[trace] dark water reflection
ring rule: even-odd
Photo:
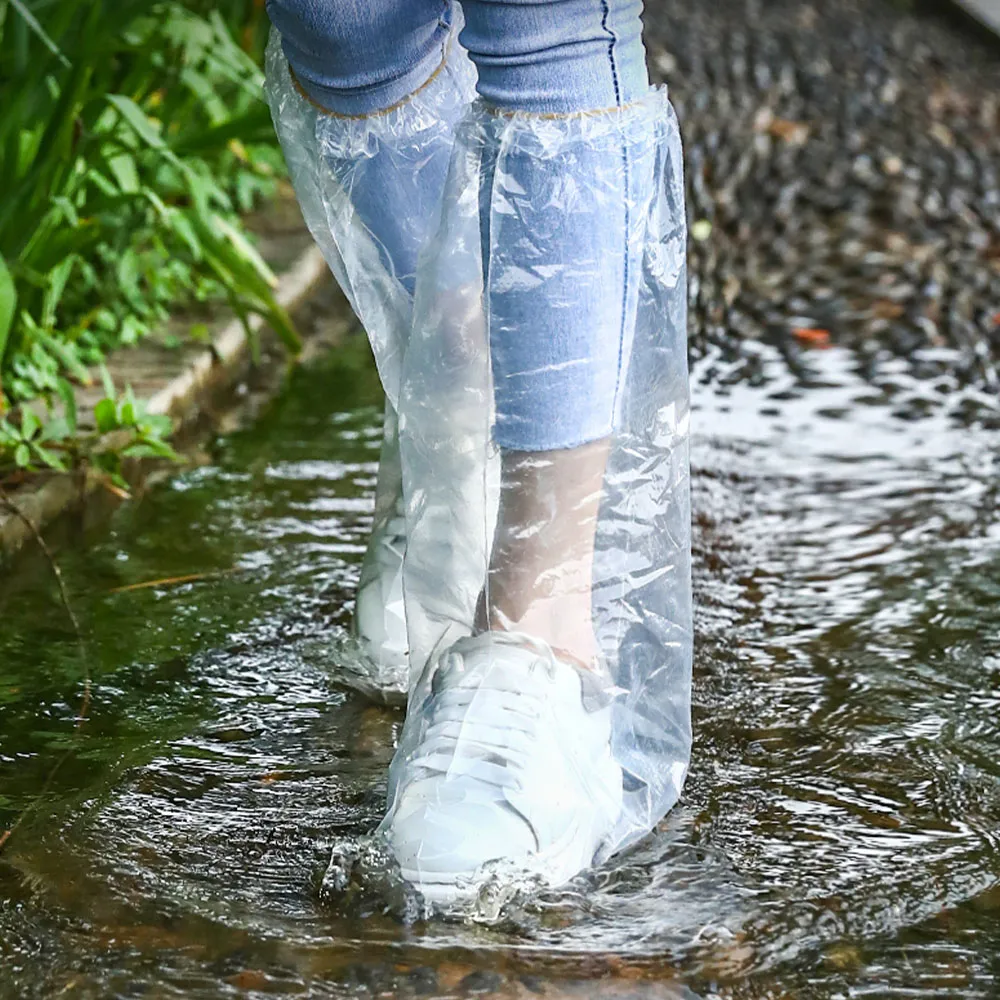
[[[340,688],[331,643],[344,627],[368,521],[379,435],[379,390],[360,341],[295,377],[283,395],[253,426],[216,442],[207,463],[159,486],[59,555],[90,644],[93,696],[85,725],[75,730],[84,674],[44,565],[29,560],[0,594],[0,828],[35,804],[0,859],[0,996],[148,997],[311,996],[990,997],[1000,988],[1000,563],[997,437],[953,425],[936,403],[919,421],[900,402],[934,394],[887,368],[862,382],[838,351],[816,352],[794,378],[776,355],[755,357],[753,388],[740,379],[740,364],[708,358],[696,370],[697,749],[685,800],[642,847],[562,891],[513,910],[498,927],[438,921],[408,925],[361,898],[331,909],[320,902],[319,880],[333,840],[365,833],[378,819],[398,716]],[[111,593],[129,584],[208,571],[219,575],[194,582]],[[66,748],[71,751],[46,790],[45,782]]]

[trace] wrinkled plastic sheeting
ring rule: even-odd
[[[392,254],[371,231],[358,208],[359,200],[389,199],[392,205],[411,206],[427,202],[422,186],[426,165],[448,159],[454,139],[454,126],[475,94],[476,70],[455,37],[461,26],[461,18],[448,42],[446,61],[431,81],[404,103],[379,114],[357,118],[337,116],[318,108],[296,87],[282,48],[280,34],[272,28],[266,54],[266,93],[275,127],[304,220],[370,339],[380,377],[391,407],[397,408],[401,367],[412,321],[412,296],[397,273]],[[437,226],[436,203],[430,212],[397,212],[393,217],[396,242],[422,244]],[[397,190],[385,192],[384,177],[393,176]]]
[[[383,113],[362,118],[337,117],[316,106],[297,88],[282,47],[280,34],[272,28],[266,54],[266,94],[292,183],[306,224],[353,309],[366,329],[386,396],[385,430],[376,495],[373,534],[376,538],[400,510],[402,491],[396,412],[403,359],[412,322],[413,298],[405,276],[397,273],[399,247],[423,247],[438,221],[438,194],[452,150],[455,125],[475,95],[476,70],[456,39],[463,22],[459,11],[447,45],[445,62],[432,79],[406,102]],[[377,650],[361,649],[358,668],[385,696],[407,687],[395,664],[378,662]],[[373,233],[364,209],[379,201],[391,208],[394,246],[389,247]],[[383,572],[375,545],[370,546],[362,567],[359,595]],[[404,614],[400,595],[396,607],[386,607],[386,634]],[[441,179],[426,176],[431,166],[441,171]]]
[[[618,694],[613,707],[613,751],[625,774],[625,810],[604,851],[608,854],[645,834],[672,805],[680,792],[690,754],[690,539],[688,481],[688,399],[685,332],[684,217],[681,154],[677,122],[663,92],[619,112],[564,118],[490,114],[479,105],[455,128],[473,92],[475,70],[454,43],[443,71],[407,103],[382,115],[352,120],[325,114],[302,95],[292,80],[276,31],[267,54],[267,97],[304,218],[350,303],[368,331],[387,398],[387,433],[376,501],[376,527],[395,513],[402,485],[407,498],[406,616],[410,642],[410,714],[389,788],[421,734],[414,710],[425,702],[432,664],[453,641],[471,632],[493,537],[499,490],[489,296],[484,294],[487,268],[491,290],[515,285],[524,278],[523,247],[504,243],[502,206],[516,201],[521,227],[549,233],[573,211],[605,212],[615,191],[623,189],[638,248],[639,273],[622,352],[621,385],[616,397],[613,438],[598,523],[593,615],[603,657]],[[359,193],[369,197],[390,174],[398,188],[384,193],[399,205],[421,202],[421,166],[444,155],[452,161],[439,227],[436,211],[397,214],[404,240],[425,242],[425,233],[438,232],[421,266],[416,304],[385,245],[373,235],[358,209]],[[530,199],[503,167],[509,151],[538,160]],[[576,197],[567,201],[566,175],[574,163],[608,163],[607,171],[572,173]],[[626,185],[613,171],[623,169],[618,153],[627,146],[634,175]],[[402,469],[395,440],[396,413],[399,408]],[[490,196],[484,211],[483,180],[488,176]],[[607,277],[594,271],[595,287]]]
[[[400,390],[400,434],[408,535],[404,580],[412,678],[408,718],[390,776],[390,822],[398,783],[423,734],[418,712],[429,700],[434,662],[453,641],[472,632],[475,604],[486,576],[496,515],[495,390],[490,348],[491,294],[525,280],[526,246],[503,238],[505,221],[515,212],[521,232],[552,234],[570,212],[591,212],[594,226],[604,225],[611,192],[626,190],[638,268],[624,336],[611,447],[600,508],[592,606],[595,630],[611,681],[621,690],[614,703],[612,750],[624,773],[624,809],[619,824],[601,851],[602,857],[644,836],[678,799],[690,757],[691,617],[689,471],[688,452],[689,396],[686,357],[685,221],[681,143],[676,118],[664,90],[651,90],[644,100],[619,111],[562,118],[494,113],[477,103],[459,126],[439,229],[418,278],[414,320]],[[532,187],[527,197],[522,179],[504,172],[515,153],[522,171],[525,156],[532,157]],[[566,182],[574,163],[631,171],[628,179],[579,170]],[[529,271],[542,296],[558,268]],[[600,284],[606,262],[594,261],[593,282]],[[563,267],[585,266],[576,258]]]

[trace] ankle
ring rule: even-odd
[[[534,601],[524,610],[516,615],[493,594],[487,605],[485,592],[481,594],[477,609],[476,628],[478,632],[497,631],[522,633],[549,645],[558,657],[574,661],[577,665],[587,669],[595,669],[600,659],[600,651],[593,626],[589,591],[585,594],[568,594]]]

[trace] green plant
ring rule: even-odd
[[[62,378],[89,383],[91,370],[111,348],[136,342],[180,303],[225,299],[247,324],[250,314],[262,315],[293,351],[299,345],[296,331],[273,295],[275,279],[242,228],[239,213],[274,191],[282,168],[261,89],[261,73],[216,9],[202,15],[173,0],[151,4],[146,0],[0,0],[0,219],[0,407],[55,394]],[[259,3],[231,5],[234,16],[259,15]]]
[[[16,467],[25,470],[40,467],[65,470],[66,464],[62,456],[52,449],[52,444],[59,445],[66,439],[62,427],[53,421],[45,424],[32,410],[26,409],[22,411],[19,425],[8,419],[0,420],[0,462],[7,453]]]
[[[104,395],[94,407],[92,432],[80,432],[74,394],[68,382],[61,380],[57,388],[62,411],[49,413],[45,421],[32,409],[23,406],[17,420],[7,416],[0,418],[0,488],[5,471],[37,471],[43,469],[63,471],[87,463],[102,472],[110,483],[119,490],[127,490],[128,486],[122,471],[123,461],[130,459],[180,460],[169,442],[173,424],[167,416],[149,413],[145,403],[136,399],[130,386],[121,394],[117,393],[106,367],[101,366]]]
[[[105,473],[113,484],[127,490],[127,484],[122,473],[122,462],[126,459],[155,459],[178,461],[179,457],[169,443],[173,423],[168,416],[149,413],[145,403],[136,399],[129,385],[122,396],[117,396],[106,369],[101,369],[104,380],[105,396],[95,406],[94,415],[96,431],[88,457],[91,463]]]

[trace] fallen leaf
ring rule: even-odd
[[[831,346],[831,340],[829,331],[821,328],[817,328],[797,327],[792,330],[793,335],[802,343],[815,348],[824,349]]]
[[[272,983],[271,977],[261,970],[248,969],[229,977],[228,982],[235,987],[243,991],[258,991],[267,990]]]
[[[452,990],[468,975],[475,971],[474,967],[461,965],[456,963],[444,962],[437,966],[437,971],[439,986],[445,990]]]
[[[127,501],[131,499],[131,495],[128,491],[123,489],[107,479],[102,478],[101,485],[110,493],[120,499]]]
[[[239,572],[235,567],[231,569],[195,573],[140,582],[109,589],[108,594],[118,594],[152,588],[165,587],[217,578]]]
[[[774,118],[769,124],[767,130],[771,135],[795,146],[802,145],[807,141],[810,133],[810,127],[804,123],[781,118]]]
[[[847,944],[836,944],[829,947],[824,954],[824,960],[831,967],[842,972],[858,968],[861,963],[861,956],[859,950],[854,946]]]

